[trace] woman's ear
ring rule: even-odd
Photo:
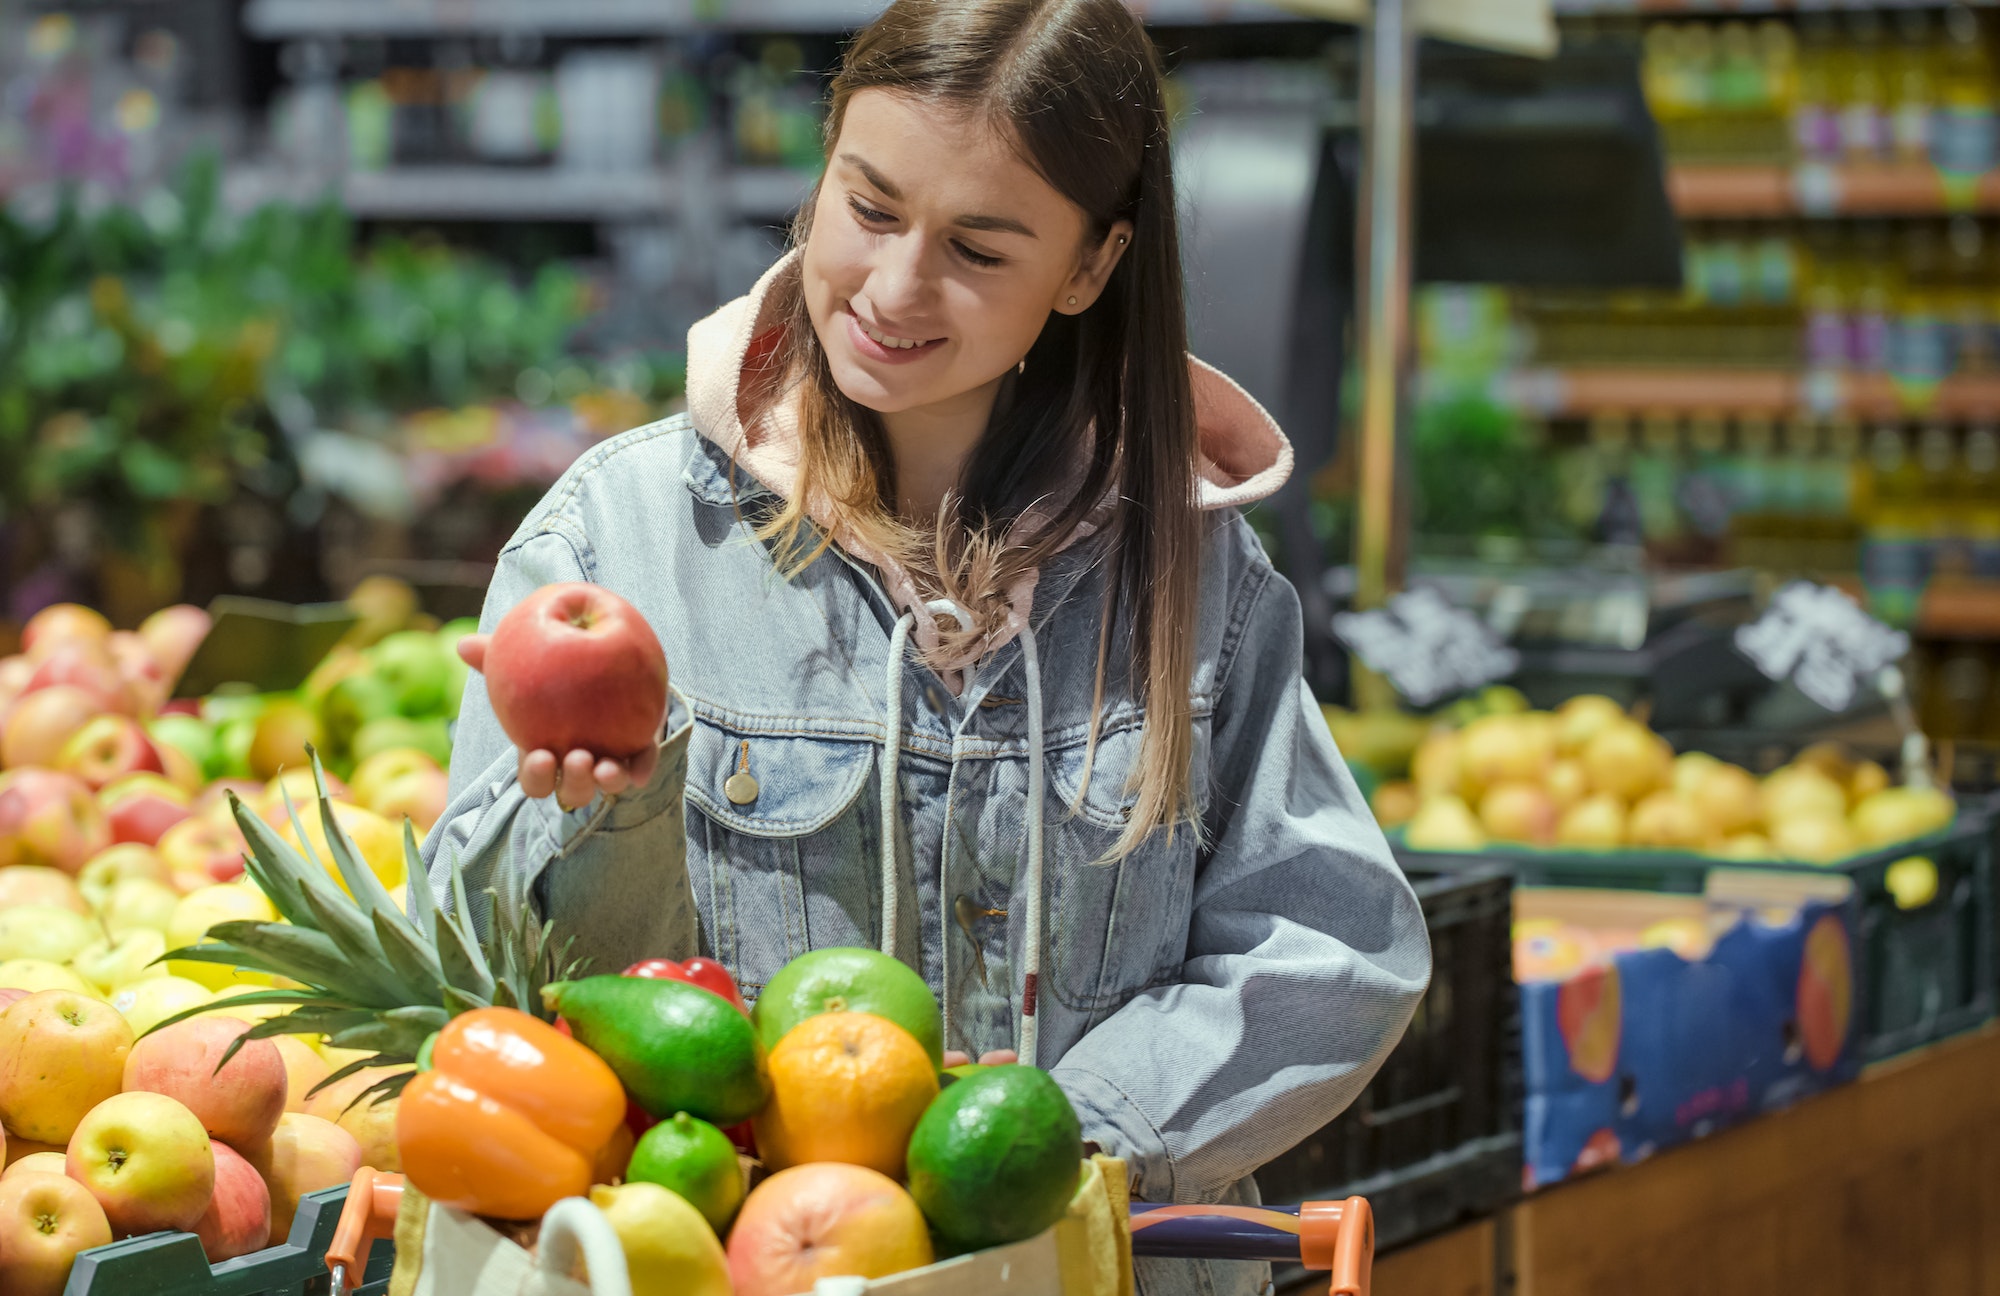
[[[1073,275],[1060,287],[1053,309],[1064,314],[1079,314],[1091,307],[1101,294],[1112,273],[1130,245],[1134,232],[1133,224],[1128,220],[1120,220],[1113,223],[1100,244],[1086,251]]]

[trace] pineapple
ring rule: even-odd
[[[495,911],[488,941],[480,942],[471,923],[463,879],[455,860],[450,867],[451,913],[436,908],[427,885],[414,886],[407,916],[366,864],[334,816],[317,754],[310,747],[320,814],[333,864],[353,898],[334,885],[309,843],[295,850],[230,792],[231,809],[251,848],[245,867],[285,922],[238,921],[219,924],[200,942],[161,957],[206,962],[269,972],[296,985],[236,996],[231,1005],[288,1005],[291,1011],[254,1026],[235,1043],[283,1034],[321,1034],[334,1046],[370,1054],[335,1070],[313,1093],[366,1068],[414,1063],[427,1038],[460,1012],[498,1004],[549,1017],[539,994],[543,983],[577,976],[577,964],[562,966],[550,945],[552,924],[538,924],[530,911],[510,920]],[[412,1074],[406,1070],[366,1090],[356,1099],[397,1096]],[[414,836],[406,819],[404,850],[412,877],[424,872]],[[202,1005],[163,1020],[155,1029],[212,1009]],[[309,842],[288,799],[287,807],[299,842]]]

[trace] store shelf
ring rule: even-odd
[[[1507,378],[1504,398],[1546,418],[1585,418],[1600,414],[1646,415],[1751,414],[1781,415],[1796,412],[1850,415],[1859,418],[1892,418],[1917,415],[1955,420],[2000,418],[2000,376],[1963,376],[1946,379],[1926,402],[1904,402],[1886,376],[1776,370],[1658,368],[1637,366],[1525,370]]]
[[[232,168],[224,180],[224,199],[233,210],[246,211],[269,202],[310,203],[337,186],[342,203],[353,216],[365,219],[429,219],[498,221],[643,219],[671,215],[679,208],[675,176],[670,172],[593,173],[550,167],[415,166],[349,174],[337,182],[279,168],[249,165]],[[790,167],[737,167],[725,172],[723,183],[730,211],[743,219],[787,220],[812,187],[815,173]]]
[[[253,36],[270,39],[320,35],[420,36],[451,33],[530,32],[553,36],[632,36],[665,35],[699,27],[757,31],[835,32],[855,28],[871,20],[884,6],[874,0],[580,0],[340,0],[251,0],[244,13],[244,28]],[[1134,8],[1150,22],[1163,25],[1221,22],[1304,22],[1302,15],[1254,0],[1133,0]]]
[[[1748,218],[1804,216],[1920,216],[1962,212],[2000,212],[2000,171],[1987,172],[1957,193],[1950,193],[1936,168],[1918,163],[1911,164],[1799,165],[1679,164],[1668,167],[1668,193],[1682,218]]]
[[[1833,7],[1824,0],[1730,0],[1554,0],[1553,10],[1560,17],[1640,14],[1650,16],[1719,17],[1793,12],[1803,10],[1826,10]],[[1999,0],[1850,0],[1841,8],[1898,9],[1940,9],[1960,5],[1977,8],[1993,7]]]

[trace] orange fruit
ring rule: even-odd
[[[807,1018],[787,1032],[768,1057],[771,1099],[753,1120],[757,1145],[765,1163],[775,1170],[810,1162],[839,1162],[865,1166],[900,1181],[910,1136],[923,1112],[939,1091],[937,1075],[925,1050],[912,1034],[887,1019],[857,1012],[831,1012]]]

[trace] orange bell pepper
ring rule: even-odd
[[[593,1164],[623,1122],[627,1098],[615,1074],[596,1054],[529,1014],[510,1008],[487,1008],[457,1016],[439,1033],[432,1048],[431,1070],[418,1074],[402,1092],[397,1118],[398,1145],[406,1180],[433,1201],[480,1215],[516,1220],[537,1219],[560,1198],[584,1195],[593,1181]]]

